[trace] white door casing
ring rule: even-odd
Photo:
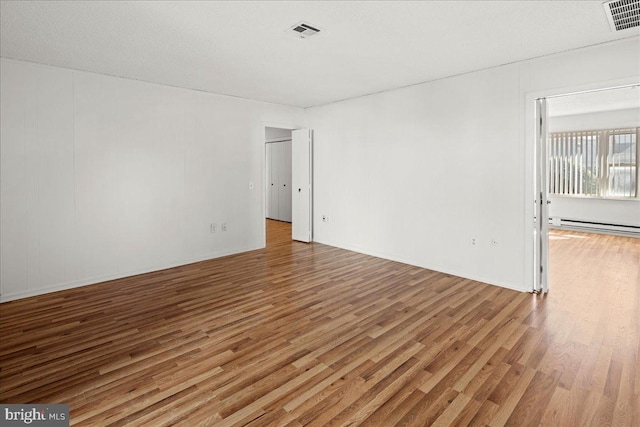
[[[535,249],[534,253],[536,258],[535,269],[534,291],[547,293],[549,289],[549,250],[548,239],[549,219],[547,189],[547,160],[548,156],[547,131],[548,118],[547,113],[547,102],[545,98],[538,98],[536,102],[536,176],[535,184],[536,188],[536,198],[535,203],[536,207],[534,220],[535,224]]]

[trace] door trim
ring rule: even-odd
[[[535,249],[534,256],[537,261],[535,261],[534,272],[535,276],[533,290],[536,293],[547,293],[549,289],[548,223],[548,207],[547,190],[548,186],[547,177],[547,168],[548,148],[547,144],[548,134],[548,123],[547,98],[538,98],[536,101],[536,148],[535,169],[536,173],[535,186],[535,210],[534,214],[535,232],[535,239],[534,243]]]

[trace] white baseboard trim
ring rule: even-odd
[[[247,247],[245,248],[238,248],[215,252],[200,256],[185,259],[165,265],[153,267],[110,275],[95,277],[52,285],[36,289],[32,289],[21,292],[3,295],[0,296],[0,303],[8,302],[19,299],[37,296],[59,291],[85,286],[147,273],[154,272],[190,264],[236,254],[261,249],[261,247]]]
[[[605,224],[581,221],[562,219],[561,220],[549,224],[549,228],[563,230],[561,229],[596,233],[622,236],[640,238],[640,227],[633,225],[634,226],[623,225]]]
[[[50,293],[99,283],[147,273],[159,271],[198,262],[255,250],[264,248],[260,246],[256,247],[237,248],[211,253],[204,255],[185,259],[165,265],[110,275],[89,278],[81,280],[57,284],[37,289],[33,289],[17,293],[2,295],[0,297],[0,303],[8,302],[14,300],[42,295]],[[482,277],[450,271],[444,271],[436,267],[418,264],[410,260],[356,246],[348,245],[344,245],[337,242],[315,240],[315,242],[375,257],[444,273],[455,276],[520,292],[529,292],[531,290],[524,287],[517,287],[510,283],[504,283]]]
[[[416,262],[391,255],[378,252],[355,246],[341,244],[336,242],[315,240],[313,241],[315,242],[332,246],[351,251],[356,252],[375,257],[401,263],[443,273],[446,274],[487,284],[504,288],[520,292],[531,292],[532,289],[525,286],[519,287],[509,283],[500,282],[482,277],[465,274],[460,274],[460,272],[446,271],[436,267],[416,263]]]

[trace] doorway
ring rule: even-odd
[[[266,218],[273,220],[291,223],[292,219],[292,131],[288,129],[265,127],[265,166],[266,174],[265,178],[266,186]]]
[[[292,203],[292,152],[291,148],[292,140],[292,130],[278,127],[265,127],[265,219],[266,245],[271,246],[291,241]]]
[[[269,244],[270,238],[275,234],[270,231],[288,227],[289,240],[294,240],[308,243],[312,241],[313,217],[313,150],[312,131],[308,129],[294,129],[286,127],[272,126],[266,125],[265,130],[265,168],[264,185],[265,239],[265,245]],[[280,229],[277,235],[282,237],[283,233]],[[274,224],[278,222],[284,224]]]
[[[592,233],[604,233],[640,237],[640,195],[638,191],[640,155],[638,144],[640,137],[640,85],[635,84],[536,98],[535,214],[534,253],[534,292],[547,292],[557,277],[580,277],[580,271],[570,271],[570,265],[580,265],[560,252],[562,247],[571,247],[564,242],[569,239],[584,240],[596,240]],[[606,272],[607,265],[602,265],[600,271]]]

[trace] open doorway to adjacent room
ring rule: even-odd
[[[271,246],[279,243],[291,243],[292,201],[292,130],[288,129],[272,127],[265,127],[265,197],[266,245]]]
[[[607,315],[597,309],[615,304],[624,311],[624,295],[637,295],[637,261],[640,250],[640,192],[638,186],[638,167],[640,160],[638,145],[640,138],[640,85],[621,87],[545,98],[542,118],[545,123],[540,141],[546,142],[539,158],[544,167],[538,170],[540,185],[540,216],[548,227],[548,234],[542,226],[541,264],[548,273],[546,284],[561,301],[564,293],[584,295],[583,310],[591,316]],[[548,263],[544,266],[544,245],[548,245]],[[543,277],[541,290],[546,290]]]

